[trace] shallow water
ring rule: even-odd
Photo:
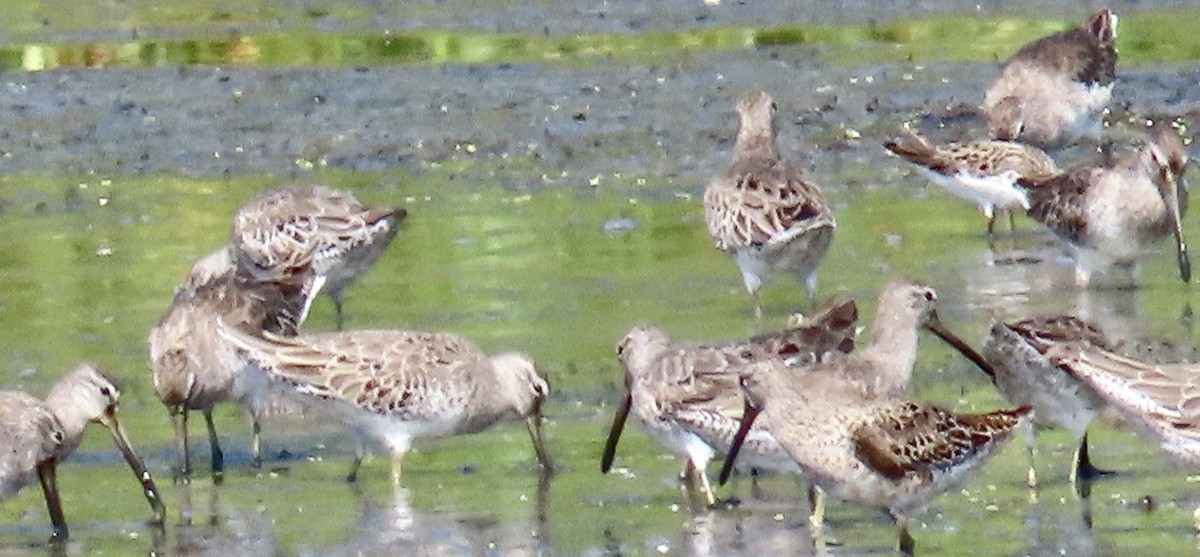
[[[1161,337],[1192,347],[1192,287],[1179,284],[1169,252],[1148,259],[1139,290],[1077,290],[1057,248],[1027,220],[989,246],[982,217],[885,156],[878,144],[907,119],[940,138],[967,137],[980,123],[946,108],[976,101],[994,70],[985,57],[949,55],[903,62],[880,55],[845,56],[836,38],[813,42],[700,48],[671,42],[639,63],[637,54],[602,54],[562,63],[516,49],[485,58],[397,59],[370,53],[323,58],[253,58],[226,69],[201,56],[29,73],[9,69],[0,96],[0,386],[42,393],[78,359],[97,360],[123,379],[122,417],[166,496],[170,520],[161,536],[145,525],[146,506],[106,435],[93,431],[59,476],[75,554],[308,555],[428,554],[433,555],[761,555],[802,552],[809,543],[799,485],[791,478],[765,478],[758,498],[744,479],[719,492],[745,501],[735,509],[692,512],[677,487],[678,463],[630,426],[612,475],[599,475],[599,456],[622,379],[613,344],[634,322],[656,322],[680,339],[711,341],[735,338],[776,326],[792,311],[808,309],[801,290],[782,278],[763,290],[765,319],[755,321],[733,265],[706,240],[698,196],[708,177],[725,161],[733,129],[732,98],[765,86],[782,104],[784,151],[807,165],[836,206],[839,230],[820,275],[822,295],[846,289],[869,321],[879,287],[893,276],[913,277],[936,287],[943,321],[966,338],[979,342],[993,320],[1067,311],[1098,321],[1117,338]],[[561,473],[541,487],[525,430],[517,423],[474,436],[421,442],[405,461],[404,492],[392,496],[385,458],[369,460],[356,487],[341,481],[354,449],[335,426],[283,416],[266,423],[267,465],[261,474],[248,468],[248,425],[231,405],[217,412],[231,473],[220,486],[203,476],[208,455],[195,455],[199,475],[188,487],[171,483],[172,428],[150,385],[144,338],[193,260],[222,245],[233,209],[261,189],[289,181],[318,182],[351,190],[368,204],[402,204],[411,214],[387,256],[348,293],[348,326],[455,330],[491,350],[521,349],[534,356],[556,389],[547,412],[549,444]],[[1044,484],[1035,499],[1024,485],[1026,456],[1019,437],[960,491],[940,496],[912,527],[921,554],[1193,554],[1198,547],[1191,523],[1200,490],[1148,442],[1109,421],[1093,429],[1093,459],[1124,473],[1096,484],[1090,501],[1079,501],[1065,482],[1071,435],[1043,431],[1037,463]],[[1135,137],[1140,117],[1162,114],[1195,119],[1198,53],[1159,55],[1131,32],[1121,38],[1150,57],[1122,67],[1112,134]],[[228,29],[227,21],[292,30],[304,16],[318,21],[297,35],[321,46],[393,21],[365,6],[357,15],[278,13],[252,3],[197,31],[196,16],[157,12],[137,24],[182,45]],[[919,396],[961,411],[981,411],[1006,405],[984,377],[933,339],[924,339],[913,388]],[[0,555],[42,555],[49,530],[41,493],[33,486],[0,505]],[[48,44],[67,52],[92,39],[99,54],[131,25],[101,18],[95,26],[52,21],[48,31],[17,18],[9,31],[8,53]],[[827,516],[838,556],[888,553],[895,527],[876,511],[835,503]],[[492,31],[522,33],[529,29],[481,24],[513,13],[481,2],[445,28],[493,45]],[[693,26],[730,38],[738,32],[706,19],[651,28],[683,37]],[[321,299],[305,328],[332,329],[332,303]],[[753,26],[763,14],[730,10],[717,23]],[[552,9],[590,14],[611,4],[564,3]],[[826,14],[812,20],[862,28],[865,19]],[[412,2],[428,15],[398,20],[445,22],[446,13]],[[590,16],[591,25],[588,33],[607,33],[613,19]],[[920,11],[928,20],[952,21],[963,14]],[[1025,39],[1020,33],[994,48],[1009,51]],[[1156,17],[1132,12],[1121,24]],[[880,38],[860,50],[881,50]]]

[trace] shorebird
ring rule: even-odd
[[[176,294],[172,304],[148,335],[149,358],[156,394],[168,409],[175,424],[179,461],[178,472],[185,477],[190,473],[187,431],[188,411],[199,410],[204,414],[209,436],[212,472],[219,475],[223,470],[223,456],[213,421],[212,410],[217,403],[227,400],[238,401],[251,417],[253,428],[252,451],[254,466],[261,464],[260,417],[269,397],[267,378],[260,372],[243,362],[230,344],[217,334],[218,318],[242,326],[293,335],[312,296],[312,281],[302,285],[257,282],[246,278],[230,267],[213,272],[212,262],[220,260],[223,249],[200,261]]]
[[[1024,46],[1003,64],[999,75],[985,93],[982,109],[987,118],[989,131],[993,138],[1031,143],[1046,147],[1066,145],[1084,136],[1098,136],[1102,126],[1102,112],[1111,99],[1118,55],[1114,47],[1118,18],[1110,9],[1103,9],[1091,16],[1084,25],[1039,39]]]
[[[762,316],[757,291],[775,272],[788,271],[803,283],[810,300],[815,300],[817,285],[816,269],[828,250],[837,223],[818,185],[803,178],[797,169],[781,158],[778,151],[774,121],[776,104],[766,92],[760,92],[757,96],[739,103],[736,108],[739,124],[731,161],[707,186],[704,196],[705,219],[708,231],[717,248],[731,255],[741,272],[745,287],[754,300],[756,315]]]
[[[469,341],[455,334],[386,330],[365,330],[286,337],[265,330],[259,335],[249,333],[260,328],[244,329],[223,319],[219,329],[221,337],[236,345],[241,354],[272,378],[293,387],[298,392],[327,402],[330,409],[341,414],[356,431],[377,438],[392,455],[392,485],[399,486],[402,459],[415,438],[475,433],[506,419],[521,418],[526,422],[538,461],[544,473],[552,472],[552,464],[543,444],[541,408],[549,395],[549,385],[526,354],[511,352],[490,357]],[[361,440],[348,480],[354,481],[364,455]]]
[[[156,522],[161,523],[165,514],[165,508],[152,478],[138,455],[134,452],[116,415],[120,392],[112,379],[93,364],[83,363],[56,384],[43,402],[19,391],[0,391],[0,499],[9,497],[37,478],[41,483],[54,532],[52,540],[65,540],[69,534],[58,491],[56,477],[57,466],[80,446],[86,425],[99,422],[109,430],[118,448],[142,485],[143,493],[150,504]]]
[[[885,148],[913,164],[921,175],[951,193],[978,206],[988,220],[987,234],[993,235],[996,211],[1008,212],[1011,231],[1013,227],[1012,211],[1029,209],[1029,201],[1024,189],[1017,186],[1018,178],[1037,181],[1047,180],[1059,173],[1053,160],[1042,150],[1032,146],[1014,142],[989,140],[935,145],[912,131],[898,138],[884,143]]]
[[[982,353],[994,371],[993,382],[1009,402],[1033,409],[1032,422],[1042,426],[1067,429],[1074,434],[1078,444],[1073,457],[1069,480],[1078,488],[1080,479],[1089,480],[1105,473],[1092,465],[1088,450],[1087,429],[1095,417],[1106,405],[1104,399],[1089,386],[1050,362],[1045,354],[1056,346],[1073,342],[1084,343],[1110,350],[1113,346],[1097,326],[1073,316],[1028,318],[1014,323],[997,322],[993,325]],[[1034,441],[1032,433],[1026,438],[1029,457],[1028,482],[1031,488],[1037,485],[1034,463]]]
[[[343,328],[344,289],[377,260],[393,239],[407,213],[404,208],[367,208],[350,193],[322,186],[290,186],[267,191],[242,205],[234,216],[229,248],[240,272],[260,282],[277,282],[310,272],[317,277],[317,287],[312,294],[320,290],[328,291],[335,304],[337,328]]]
[[[1173,364],[1153,365],[1116,354],[1097,345],[1081,342],[1058,344],[1045,354],[1051,362],[1086,384],[1125,416],[1128,422],[1158,439],[1163,449],[1177,459],[1195,465],[1200,464],[1200,388],[1195,379],[1200,372],[1200,364]]]
[[[799,366],[819,359],[828,352],[853,350],[856,332],[857,310],[853,301],[834,300],[813,316],[778,332],[724,345],[690,345],[672,342],[661,329],[648,325],[637,325],[617,344],[617,354],[625,369],[626,393],[617,410],[601,461],[601,471],[606,474],[611,468],[624,424],[631,409],[647,434],[671,451],[685,457],[687,463],[681,476],[688,485],[699,483],[706,501],[711,506],[715,501],[706,473],[708,464],[715,455],[726,451],[737,428],[743,405],[741,392],[737,385],[737,369],[748,362],[769,357],[796,359]],[[771,436],[760,428],[751,432],[748,441],[751,467],[768,470],[796,471],[794,465]]]
[[[975,364],[987,369],[987,365],[973,349],[941,324],[936,311],[936,294],[932,288],[919,283],[903,280],[893,280],[886,284],[880,294],[875,318],[871,325],[868,342],[864,347],[849,354],[831,356],[807,368],[810,372],[828,374],[859,382],[874,394],[892,396],[907,394],[917,354],[919,331],[923,329],[928,330],[958,350]]]
[[[747,365],[740,374],[746,402],[741,423],[721,471],[720,480],[725,483],[747,434],[761,413],[767,429],[797,463],[803,474],[827,493],[837,498],[887,509],[899,525],[899,550],[911,556],[914,544],[907,528],[908,520],[937,495],[960,484],[1010,437],[1012,430],[1029,411],[1028,407],[976,415],[956,414],[921,401],[879,393],[874,386],[833,373],[790,373],[779,360],[768,360]],[[822,518],[814,516],[813,525],[819,528]]]
[[[1186,151],[1176,131],[1163,124],[1148,144],[1138,153],[1117,161],[1111,166],[1084,166],[1041,182],[1022,182],[1028,189],[1031,204],[1028,214],[1066,242],[1074,253],[1076,283],[1082,286],[1089,284],[1092,272],[1112,264],[1126,268],[1136,284],[1139,269],[1138,262],[1152,244],[1168,235],[1174,236],[1181,279],[1190,283],[1190,264],[1183,235],[1181,219],[1186,210],[1188,190],[1183,178],[1187,157]]]

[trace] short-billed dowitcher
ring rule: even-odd
[[[187,428],[188,411],[198,410],[204,413],[210,441],[212,470],[215,475],[223,471],[223,458],[212,417],[213,406],[224,400],[237,400],[251,417],[253,424],[252,454],[256,466],[261,462],[260,417],[268,398],[267,378],[242,361],[232,346],[217,334],[218,318],[246,327],[266,330],[281,334],[295,334],[300,317],[312,295],[311,280],[307,285],[279,284],[252,281],[230,269],[225,272],[212,272],[209,264],[221,257],[219,251],[197,264],[187,282],[176,294],[172,304],[148,335],[149,355],[156,393],[167,407],[175,423],[180,463],[177,471],[184,476],[190,473]]]
[[[1200,374],[1200,364],[1166,364],[1154,365],[1123,356],[1089,343],[1074,342],[1055,346],[1047,352],[1047,358],[1053,363],[1088,385],[1106,401],[1125,415],[1130,423],[1156,437],[1164,450],[1178,459],[1194,464],[1200,464],[1200,389],[1196,379]]]
[[[737,385],[737,368],[748,362],[769,357],[795,358],[802,364],[817,360],[827,352],[853,350],[858,309],[852,301],[834,301],[813,316],[778,332],[724,345],[689,345],[671,342],[665,332],[655,326],[637,325],[617,344],[617,354],[625,369],[626,393],[617,410],[601,461],[601,471],[606,474],[613,464],[617,445],[630,410],[651,437],[686,460],[683,476],[689,486],[698,480],[708,505],[716,502],[705,472],[714,455],[727,451],[744,405],[741,392]],[[794,465],[770,435],[760,429],[751,432],[747,441],[749,450],[748,466],[768,470],[794,471]]]
[[[338,329],[343,326],[344,289],[378,259],[393,239],[407,213],[404,208],[369,208],[361,204],[351,193],[322,186],[291,186],[269,190],[242,205],[234,216],[230,242],[240,271],[257,280],[277,282],[291,275],[311,272],[317,277],[319,288],[329,292],[335,304]]]
[[[538,460],[545,474],[553,469],[545,448],[542,430],[542,407],[549,394],[549,385],[528,356],[512,352],[490,357],[470,341],[454,334],[385,330],[363,330],[284,337],[265,330],[261,335],[249,333],[262,328],[241,329],[236,323],[222,321],[219,334],[236,345],[243,355],[273,378],[292,386],[297,392],[328,402],[331,409],[342,414],[356,431],[377,438],[392,455],[392,483],[399,485],[401,461],[415,437],[431,437],[475,433],[505,419],[522,418],[526,422]],[[355,480],[363,455],[361,443],[348,479]]]
[[[131,447],[124,429],[116,415],[120,392],[112,379],[92,364],[84,363],[60,380],[52,389],[44,403],[20,391],[0,391],[0,466],[0,498],[7,498],[37,478],[42,486],[54,531],[53,539],[59,540],[68,538],[68,528],[64,517],[56,481],[56,467],[80,446],[86,426],[92,422],[100,423],[109,430],[118,448],[141,483],[144,495],[151,505],[155,521],[161,523],[165,514],[164,506],[153,480],[140,458]]]
[[[942,325],[936,311],[936,294],[932,288],[919,283],[903,280],[893,280],[886,284],[880,294],[875,318],[870,327],[869,342],[865,347],[849,354],[833,356],[808,368],[813,372],[831,374],[860,382],[873,392],[882,395],[902,395],[907,393],[917,355],[918,337],[921,329],[928,330],[956,348],[977,365],[986,366],[981,357],[963,341]]]
[[[1190,264],[1183,235],[1181,219],[1186,210],[1188,190],[1183,178],[1187,156],[1178,132],[1163,124],[1148,144],[1139,152],[1107,167],[1084,166],[1045,181],[1029,183],[1030,208],[1028,214],[1066,242],[1075,253],[1076,283],[1087,286],[1093,272],[1113,264],[1126,268],[1136,283],[1139,262],[1152,244],[1168,235],[1174,236],[1180,275],[1184,282],[1190,282]]]
[[[721,472],[720,481],[725,482],[746,436],[761,413],[765,425],[810,480],[836,498],[887,509],[900,525],[899,549],[910,556],[914,545],[907,529],[907,521],[936,495],[964,482],[969,474],[1008,439],[1028,407],[976,415],[960,415],[914,399],[876,394],[873,386],[832,373],[791,373],[777,360],[768,360],[744,366],[740,377],[747,403],[740,426]],[[820,526],[821,518],[813,517],[814,526]]]
[[[988,220],[988,235],[993,234],[996,211],[1007,211],[1012,228],[1012,211],[1029,209],[1029,201],[1024,189],[1016,186],[1018,178],[1040,181],[1058,175],[1058,170],[1053,160],[1037,147],[1009,141],[978,141],[934,145],[913,131],[884,143],[885,148],[913,164],[921,175],[951,193],[978,206]]]
[[[1072,316],[1030,318],[1011,323],[998,322],[993,325],[984,348],[984,358],[992,364],[994,372],[993,382],[1008,401],[1021,406],[1028,406],[1033,410],[1032,421],[1038,425],[1067,429],[1074,434],[1078,444],[1073,458],[1070,476],[1071,483],[1079,487],[1078,480],[1093,478],[1103,473],[1091,464],[1088,451],[1087,430],[1094,418],[1105,406],[1104,400],[1090,387],[1051,363],[1045,354],[1056,345],[1079,341],[1110,350],[1111,344],[1100,329],[1093,324]],[[1031,434],[1027,439],[1030,462],[1028,481],[1031,488],[1037,485],[1034,464],[1034,440]]]
[[[1118,18],[1111,10],[1101,9],[1080,27],[1047,36],[1025,45],[1002,65],[1000,74],[986,91],[982,107],[988,121],[989,132],[995,139],[1020,141],[1050,147],[1068,144],[1086,136],[1097,136],[1102,128],[1101,116],[1112,95],[1117,57],[1114,42],[1116,35]]]
[[[816,269],[828,250],[836,224],[833,214],[818,185],[802,177],[797,169],[781,158],[777,146],[774,119],[776,104],[767,93],[761,92],[752,98],[739,103],[736,109],[739,125],[730,163],[707,186],[703,197],[707,229],[717,248],[732,256],[742,275],[746,289],[754,299],[756,315],[762,315],[757,294],[762,284],[778,271],[790,272],[805,285],[809,300],[815,300],[817,286]]]

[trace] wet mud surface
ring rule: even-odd
[[[490,173],[521,160],[523,168],[499,177],[513,188],[535,188],[545,184],[579,185],[591,178],[617,175],[675,177],[701,184],[725,161],[735,127],[733,102],[761,87],[779,101],[783,152],[814,169],[827,189],[858,185],[854,166],[901,167],[878,146],[907,120],[940,140],[981,137],[983,125],[973,110],[996,71],[995,63],[911,63],[849,66],[830,59],[819,44],[678,53],[677,62],[652,65],[617,64],[582,67],[550,64],[257,68],[200,66],[7,72],[0,88],[0,173],[127,174],[176,174],[201,177],[254,174],[299,178],[320,167],[382,173],[417,168],[420,162],[455,160],[486,162]],[[1148,116],[1180,117],[1195,124],[1200,93],[1200,68],[1193,65],[1119,67],[1110,124],[1131,129],[1108,134],[1121,142],[1138,137],[1135,123]],[[482,23],[503,18],[513,23],[530,20],[518,8],[496,9],[448,21],[432,9],[426,19],[412,19],[413,24],[507,27]],[[658,11],[653,18],[630,6],[598,3],[574,10],[613,10],[614,17],[593,16],[589,31],[602,30],[611,19],[646,17],[669,29],[685,25]],[[678,12],[702,10],[732,14],[720,24],[753,24],[775,12],[735,6],[708,8],[690,2]],[[783,17],[800,17],[804,5],[788,6]],[[552,18],[582,25],[588,17]],[[880,11],[879,18],[907,16],[900,12]],[[1088,155],[1067,153],[1063,165]]]
[[[749,480],[727,490],[747,503],[735,509],[688,511],[679,495],[676,462],[642,434],[628,433],[614,474],[600,477],[596,465],[621,381],[611,345],[635,320],[655,320],[685,339],[703,322],[729,337],[748,329],[744,294],[733,267],[705,239],[694,194],[729,158],[736,100],[762,88],[778,100],[782,151],[807,168],[838,205],[839,239],[822,273],[822,292],[850,287],[868,320],[878,284],[893,274],[933,278],[946,318],[982,338],[991,319],[1064,311],[1101,322],[1119,338],[1141,338],[1155,328],[1192,343],[1192,303],[1171,273],[1152,273],[1144,291],[1076,290],[1054,244],[1025,221],[995,245],[982,240],[983,219],[971,208],[937,191],[880,146],[907,122],[940,141],[982,137],[983,124],[973,110],[997,70],[995,62],[846,64],[820,44],[679,52],[671,61],[625,62],[263,67],[194,65],[148,68],[70,69],[0,74],[0,189],[0,213],[27,175],[51,176],[84,211],[7,212],[19,229],[0,250],[13,260],[5,269],[32,301],[6,290],[0,309],[30,308],[28,319],[6,319],[38,335],[8,355],[15,368],[49,365],[47,352],[89,338],[78,352],[120,361],[133,386],[121,408],[151,426],[137,432],[164,487],[174,455],[169,423],[144,373],[144,338],[192,258],[222,241],[240,195],[204,196],[197,189],[328,179],[333,169],[339,188],[383,181],[414,197],[413,222],[381,265],[350,294],[353,326],[456,329],[496,346],[532,348],[555,377],[550,439],[562,469],[549,494],[537,481],[520,427],[435,442],[406,460],[405,489],[388,496],[386,457],[375,458],[362,485],[341,482],[353,448],[341,431],[267,435],[276,455],[266,472],[249,470],[246,425],[231,404],[220,414],[232,470],[221,487],[204,478],[167,488],[171,518],[164,537],[148,538],[137,493],[115,490],[136,512],[118,513],[86,494],[69,501],[76,553],[207,555],[388,555],[407,550],[451,555],[618,554],[763,555],[803,552],[812,542],[794,478],[766,478],[766,501],[750,495]],[[1150,441],[1107,425],[1094,433],[1102,465],[1122,471],[1082,502],[1065,480],[1073,440],[1066,433],[1042,433],[1040,471],[1048,479],[1039,495],[1027,490],[1021,439],[962,490],[937,499],[913,531],[926,554],[1193,554],[1190,520],[1199,497]],[[642,33],[746,25],[870,23],[947,13],[940,2],[728,2],[709,9],[699,0],[658,2],[448,3],[421,0],[401,6],[362,3],[363,16],[351,24],[325,14],[319,3],[301,6],[309,33],[441,28],[528,33]],[[1106,136],[1120,144],[1139,139],[1147,117],[1181,118],[1190,138],[1200,121],[1200,66],[1144,64],[1120,66]],[[947,406],[976,410],[1004,405],[988,381],[927,352],[913,388]],[[831,531],[847,543],[839,555],[890,554],[895,528],[881,513],[840,504],[831,510]],[[32,486],[23,493],[26,512],[1,527],[0,554],[42,555],[42,502]],[[76,454],[63,492],[79,494],[114,477],[125,491],[128,475],[107,445],[102,459]],[[1022,2],[982,4],[971,12],[1079,19],[1098,4]],[[170,195],[157,196],[146,180],[94,188],[105,177],[136,176],[191,179]],[[212,28],[287,31],[294,22],[250,15]],[[114,40],[133,32],[102,29],[46,35],[51,40]],[[569,190],[611,187],[654,201],[633,209],[621,195],[589,197]],[[779,318],[796,305],[788,288],[777,286],[767,314]],[[408,182],[436,166],[453,179],[409,189]],[[1055,154],[1064,167],[1093,158],[1091,145]],[[462,192],[498,182],[509,190],[543,190],[547,196],[489,190],[476,199]],[[1111,3],[1119,13],[1144,8],[1143,2]],[[311,321],[318,329],[332,326],[324,313]],[[168,37],[175,31],[155,28],[138,32]],[[1167,350],[1150,342],[1138,354]],[[1153,269],[1171,271],[1168,257]]]

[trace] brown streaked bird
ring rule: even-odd
[[[1008,213],[1011,231],[1013,227],[1012,211],[1029,209],[1029,200],[1024,188],[1017,187],[1017,180],[1021,178],[1037,181],[1046,180],[1060,173],[1053,160],[1042,150],[1032,146],[1014,142],[989,140],[935,145],[914,132],[908,132],[900,137],[883,143],[885,148],[914,165],[921,175],[950,193],[976,205],[988,219],[987,233],[992,236],[997,210]]]
[[[341,414],[356,432],[378,439],[392,455],[392,484],[399,486],[401,461],[416,437],[435,437],[479,432],[499,422],[514,418],[524,418],[543,474],[552,472],[552,464],[544,446],[542,430],[542,407],[549,395],[549,385],[526,354],[511,352],[489,357],[482,349],[456,334],[390,330],[364,330],[285,337],[264,330],[261,336],[222,320],[220,335],[237,346],[243,355],[274,379],[290,385],[299,393],[325,401],[330,409]],[[354,482],[363,457],[362,441],[347,479]]]
[[[89,363],[83,363],[53,386],[44,403],[20,391],[0,391],[0,467],[0,499],[7,498],[37,478],[41,483],[54,532],[52,540],[65,540],[69,534],[57,487],[56,467],[78,448],[88,423],[100,423],[109,430],[118,448],[142,485],[143,493],[150,504],[156,522],[161,524],[165,514],[165,508],[152,478],[128,441],[127,435],[116,415],[120,391],[110,376]]]
[[[1200,374],[1200,364],[1171,364],[1153,365],[1120,355],[1090,343],[1074,342],[1055,346],[1046,353],[1051,362],[1085,383],[1125,416],[1128,422],[1156,438],[1164,450],[1176,458],[1193,465],[1200,465],[1200,384],[1195,380]]]
[[[211,414],[216,404],[227,400],[237,401],[251,418],[253,429],[251,448],[254,466],[261,465],[260,417],[269,400],[268,381],[262,373],[242,361],[233,347],[217,334],[217,320],[222,319],[240,326],[283,334],[295,334],[301,316],[312,296],[312,281],[302,285],[258,282],[246,278],[229,267],[224,272],[214,271],[213,261],[221,261],[224,248],[197,263],[187,281],[177,292],[171,306],[148,335],[149,358],[156,393],[167,408],[174,422],[179,459],[178,472],[186,477],[190,472],[187,426],[189,411],[198,410],[204,414],[209,436],[212,472],[219,475],[224,469],[224,459]]]
[[[790,373],[777,359],[747,365],[740,376],[746,402],[742,421],[719,477],[725,483],[745,438],[760,414],[766,427],[796,462],[804,475],[827,493],[836,498],[886,509],[899,524],[899,550],[911,556],[914,544],[906,526],[910,518],[918,513],[933,497],[960,484],[1007,440],[1029,408],[1022,408],[975,415],[956,414],[927,403],[908,398],[874,394],[872,386],[834,374],[820,373]],[[820,527],[820,517],[812,518],[814,526]],[[823,545],[817,533],[818,546]]]
[[[1115,47],[1118,17],[1106,7],[1093,15],[1080,27],[1047,36],[1025,45],[1001,66],[1001,72],[985,93],[982,109],[986,116],[990,135],[995,139],[1032,143],[1044,147],[1055,147],[1069,144],[1085,136],[1098,136],[1102,126],[1102,114],[1111,99],[1118,56]]]
[[[1093,466],[1089,457],[1087,429],[1096,416],[1106,405],[1104,399],[1085,383],[1062,370],[1048,360],[1046,354],[1056,346],[1066,343],[1080,342],[1111,350],[1112,345],[1098,326],[1076,317],[1064,316],[1030,318],[1011,323],[995,322],[985,343],[983,354],[994,370],[993,382],[1010,403],[1032,408],[1032,423],[1046,427],[1063,428],[1073,433],[1077,442],[1069,473],[1070,482],[1080,489],[1079,480],[1089,480],[1107,473]],[[1027,439],[1029,458],[1028,483],[1031,488],[1037,485],[1034,463],[1034,440],[1031,434]]]
[[[868,344],[859,350],[846,354],[831,354],[806,368],[806,373],[832,376],[856,385],[869,397],[906,397],[916,360],[920,330],[925,329],[933,333],[989,375],[994,373],[981,355],[942,325],[936,313],[936,293],[929,287],[919,283],[903,280],[892,280],[881,291],[875,318],[871,326]],[[821,528],[824,515],[824,493],[818,492],[813,500],[813,514],[810,520],[814,527]]]
[[[810,372],[828,374],[859,382],[872,393],[882,396],[897,396],[907,394],[917,355],[919,334],[921,329],[927,330],[955,348],[976,365],[989,372],[988,366],[977,352],[942,325],[936,311],[936,294],[932,288],[916,282],[904,280],[892,280],[886,284],[880,294],[875,318],[871,325],[868,344],[860,349],[848,354],[831,356],[809,367]]]
[[[761,316],[758,294],[759,288],[777,272],[788,271],[804,284],[810,300],[815,300],[817,285],[816,269],[828,250],[837,223],[818,185],[803,178],[798,170],[779,156],[774,119],[776,104],[767,93],[761,92],[753,98],[740,102],[736,109],[739,125],[730,163],[707,185],[704,196],[705,219],[708,231],[717,248],[731,255],[741,272],[745,287],[754,300],[756,315]]]
[[[344,289],[377,260],[393,239],[407,213],[404,208],[369,208],[361,204],[351,193],[322,186],[290,186],[270,190],[243,204],[235,214],[229,244],[239,271],[258,281],[267,282],[288,281],[293,276],[311,273],[318,278],[313,294],[322,289],[329,292],[334,302],[338,329],[343,326]],[[307,315],[307,304],[299,321]]]
[[[1180,277],[1185,282],[1190,282],[1191,270],[1182,228],[1182,218],[1186,211],[1188,191],[1183,176],[1188,158],[1178,132],[1163,124],[1148,144],[1137,153],[1119,160],[1110,166],[1083,166],[1045,181],[1027,183],[1031,204],[1028,214],[1064,241],[1074,253],[1076,283],[1082,286],[1090,284],[1092,272],[1114,265],[1126,268],[1135,285],[1138,279],[1139,262],[1152,244],[1169,235],[1174,237]]]
[[[748,362],[769,357],[787,358],[799,365],[810,364],[829,352],[853,350],[858,310],[854,302],[834,299],[812,317],[777,332],[723,345],[690,345],[672,342],[661,329],[648,325],[637,325],[617,344],[617,354],[625,369],[626,393],[617,410],[601,461],[601,471],[606,474],[611,468],[626,419],[631,409],[647,434],[671,451],[687,459],[682,477],[690,487],[698,481],[707,503],[711,506],[715,501],[706,473],[707,465],[714,456],[727,451],[744,405],[741,392],[737,385],[737,370]],[[795,471],[795,466],[770,435],[760,428],[751,432],[748,438],[749,466],[769,470]]]

